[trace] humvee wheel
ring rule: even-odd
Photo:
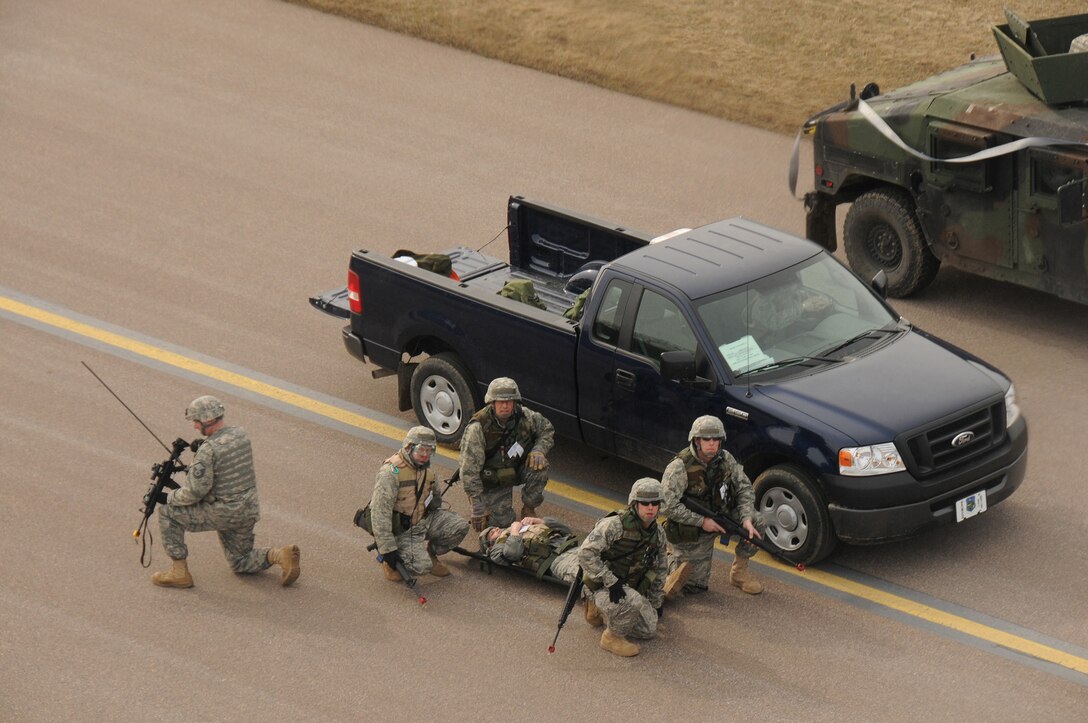
[[[865,193],[855,200],[844,222],[844,247],[851,267],[867,282],[882,268],[888,277],[888,295],[895,297],[907,297],[928,286],[936,276],[940,262],[929,249],[916,215],[913,202],[905,192],[892,189],[880,189]]]

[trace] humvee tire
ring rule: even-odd
[[[939,269],[940,261],[929,249],[914,210],[914,203],[905,192],[890,187],[867,192],[854,201],[844,221],[844,247],[851,266],[866,282],[883,268],[888,278],[888,294],[893,297],[907,297],[923,289],[933,281]]]

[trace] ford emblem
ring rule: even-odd
[[[975,435],[974,431],[965,431],[958,434],[952,439],[951,444],[954,447],[958,448],[968,444],[974,439]]]

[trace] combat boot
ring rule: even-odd
[[[433,553],[429,554],[432,566],[429,574],[439,577],[445,577],[450,575],[450,569]]]
[[[731,566],[729,578],[730,583],[748,594],[755,595],[760,593],[764,590],[764,586],[759,582],[753,578],[748,568],[749,559],[737,556]]]
[[[536,508],[527,504],[523,504],[520,514],[520,519],[523,519],[527,517],[536,517],[537,513]]]
[[[674,570],[667,576],[664,588],[664,594],[667,599],[674,599],[680,595],[691,574],[692,568],[690,561],[684,561]]]
[[[610,629],[606,628],[602,635],[600,642],[600,647],[609,652],[622,657],[631,657],[637,655],[640,651],[639,646],[625,639],[624,637],[614,634]]]
[[[152,576],[152,580],[155,585],[165,587],[188,588],[193,586],[193,579],[188,571],[186,559],[172,560],[172,566],[166,571],[155,572]]]
[[[395,568],[387,563],[382,562],[381,566],[385,579],[395,582],[401,582],[402,578]]]
[[[267,562],[278,565],[282,568],[281,581],[281,586],[289,586],[297,579],[300,573],[300,551],[297,545],[290,545],[279,548],[270,548],[267,554]]]
[[[585,600],[585,607],[584,612],[586,622],[594,627],[598,627],[604,624],[604,619],[602,614],[592,598],[588,597]]]

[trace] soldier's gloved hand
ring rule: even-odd
[[[168,494],[164,491],[160,490],[156,497],[156,502],[163,505],[168,504]]]
[[[483,503],[473,502],[471,506],[471,514],[470,523],[473,529],[477,532],[481,532],[486,525],[487,519],[486,509]]]
[[[381,553],[382,561],[393,569],[395,570],[398,563],[403,563],[398,550],[395,549],[385,553]]]
[[[547,461],[543,452],[535,450],[529,453],[526,464],[531,471],[539,471],[545,469],[547,466]]]
[[[618,581],[608,588],[610,601],[614,604],[618,604],[625,598],[626,594],[622,581]]]

